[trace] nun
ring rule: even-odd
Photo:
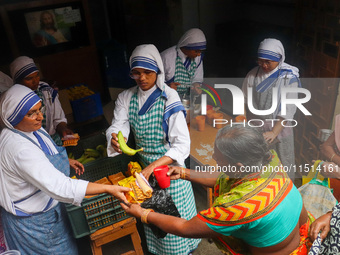
[[[181,98],[186,97],[184,98],[190,99],[191,87],[196,95],[201,93],[200,85],[203,81],[203,53],[206,48],[206,38],[202,30],[196,28],[192,28],[185,33],[180,39],[177,45],[171,47],[162,52],[161,55],[163,61],[165,74],[165,81],[169,86],[177,91]]]
[[[115,104],[113,121],[111,125],[106,132],[108,144],[108,156],[115,156],[122,152],[119,147],[117,135],[120,130],[124,137],[128,139],[130,132],[130,127],[135,139],[137,149],[143,147],[143,151],[138,152],[138,159],[146,166],[141,173],[148,179],[153,172],[154,168],[161,165],[167,165],[184,166],[184,160],[188,157],[190,150],[190,138],[185,116],[185,110],[176,91],[172,89],[164,83],[164,73],[162,61],[159,53],[156,47],[151,44],[144,44],[136,47],[130,58],[130,76],[136,81],[137,85],[119,94]],[[164,239],[159,239],[154,235],[149,227],[145,225],[144,229],[145,231],[148,249],[152,254],[161,254],[186,255],[196,248],[201,239],[188,239],[169,234]],[[197,214],[195,202],[191,183],[185,180],[177,180],[171,181],[171,185],[167,190],[170,194],[182,218],[190,219]]]
[[[49,134],[58,145],[62,145],[62,138],[67,135],[72,135],[73,131],[67,127],[67,121],[59,99],[58,91],[54,89],[47,83],[40,80],[40,73],[37,67],[32,58],[25,56],[20,56],[13,61],[10,65],[10,72],[13,79],[13,84],[21,84],[33,90],[40,97],[42,105],[46,110],[44,113],[43,127]]]
[[[103,193],[108,193],[127,203],[124,193],[131,189],[113,185],[107,185],[92,183],[86,181],[69,178],[70,167],[65,148],[57,146],[47,132],[42,128],[43,110],[40,98],[30,89],[22,85],[16,84],[0,96],[0,113],[2,129],[0,136],[0,200],[2,224],[9,250],[19,250],[22,255],[43,254],[71,254],[78,254],[75,240],[71,234],[64,208],[63,203],[68,203],[80,206],[85,195],[95,195]]]
[[[245,96],[245,102],[247,102],[247,92],[248,88],[252,88],[252,95],[248,95],[252,97],[253,107],[258,110],[269,110],[272,106],[273,98],[277,96],[277,104],[275,110],[272,114],[252,116],[248,110],[247,119],[261,119],[263,122],[263,135],[265,139],[277,153],[283,165],[287,170],[292,169],[289,173],[289,177],[294,180],[295,172],[293,171],[295,162],[293,125],[292,120],[296,111],[296,106],[292,104],[287,104],[285,115],[281,111],[281,89],[286,88],[294,88],[301,87],[299,76],[299,69],[284,62],[285,60],[285,52],[282,44],[278,39],[267,38],[261,42],[258,49],[257,60],[258,66],[253,68],[247,75],[244,80],[242,88]],[[287,99],[298,99],[298,93],[287,93]],[[272,119],[277,120],[272,122]],[[284,120],[284,125],[281,124]],[[246,109],[248,107],[246,103]]]

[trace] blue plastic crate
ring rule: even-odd
[[[101,94],[97,93],[92,95],[82,98],[76,100],[70,101],[72,107],[74,118],[76,122],[83,122],[99,116],[103,114],[103,110],[100,95]]]

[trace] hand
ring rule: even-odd
[[[191,89],[194,93],[198,95],[202,94],[202,90],[199,88],[201,88],[201,84],[199,83],[194,83],[191,88]]]
[[[179,83],[177,82],[173,82],[168,85],[175,90],[177,90],[177,86],[182,84]]]
[[[125,213],[127,213],[137,218],[141,218],[141,216],[143,212],[143,208],[138,204],[130,204],[128,205],[121,203],[122,208],[127,212]]]
[[[168,177],[169,175],[171,180],[175,180],[180,179],[180,175],[182,167],[175,166],[171,166],[170,165],[169,170],[167,173]]]
[[[264,131],[263,136],[267,142],[272,143],[275,139],[277,137],[277,133],[276,135],[273,131],[267,131],[269,132],[265,132]]]
[[[127,199],[125,195],[125,193],[131,191],[131,189],[130,188],[116,185],[105,185],[108,186],[108,193],[112,195],[118,199],[118,200],[122,201],[127,204],[129,205],[130,204]]]
[[[311,224],[309,232],[309,236],[313,242],[316,239],[320,231],[321,231],[321,239],[323,240],[327,235],[330,230],[330,222],[332,214],[331,212],[328,212],[317,219]]]
[[[80,175],[84,173],[84,168],[83,164],[78,161],[74,159],[69,159],[69,161],[70,167],[74,169],[77,175]]]
[[[153,175],[153,170],[155,167],[150,164],[151,165],[149,165],[141,171],[141,172],[146,179],[146,180],[150,180],[149,179],[151,175],[152,173]]]
[[[117,134],[116,133],[112,133],[111,135],[112,137],[111,141],[111,145],[115,151],[116,151],[121,154],[122,154],[122,152],[120,148],[120,146],[118,142]],[[127,141],[127,140],[124,136],[125,141]]]
[[[73,135],[74,133],[71,129],[67,128],[63,130],[62,133],[62,137],[64,137],[68,135]]]

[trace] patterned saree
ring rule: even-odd
[[[216,183],[214,190],[215,201],[212,208],[199,212],[198,217],[205,222],[215,226],[228,227],[250,223],[262,218],[269,214],[282,202],[293,188],[293,184],[285,172],[281,171],[281,163],[275,151],[272,150],[272,159],[267,168],[271,167],[276,171],[265,171],[249,174],[241,179],[230,179],[224,172],[220,175]],[[246,243],[241,239],[231,236],[222,235],[214,240],[216,245],[224,254],[239,255],[244,255],[251,254]],[[308,223],[306,227],[310,227]]]

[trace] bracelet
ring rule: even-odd
[[[186,174],[185,169],[182,167],[181,166],[180,177],[181,179],[185,180]]]
[[[330,158],[330,162],[332,162],[333,159],[336,154],[335,152]]]
[[[154,212],[154,210],[152,209],[144,209],[142,214],[141,217],[141,222],[147,224],[148,224],[147,219],[148,215],[150,212]]]

